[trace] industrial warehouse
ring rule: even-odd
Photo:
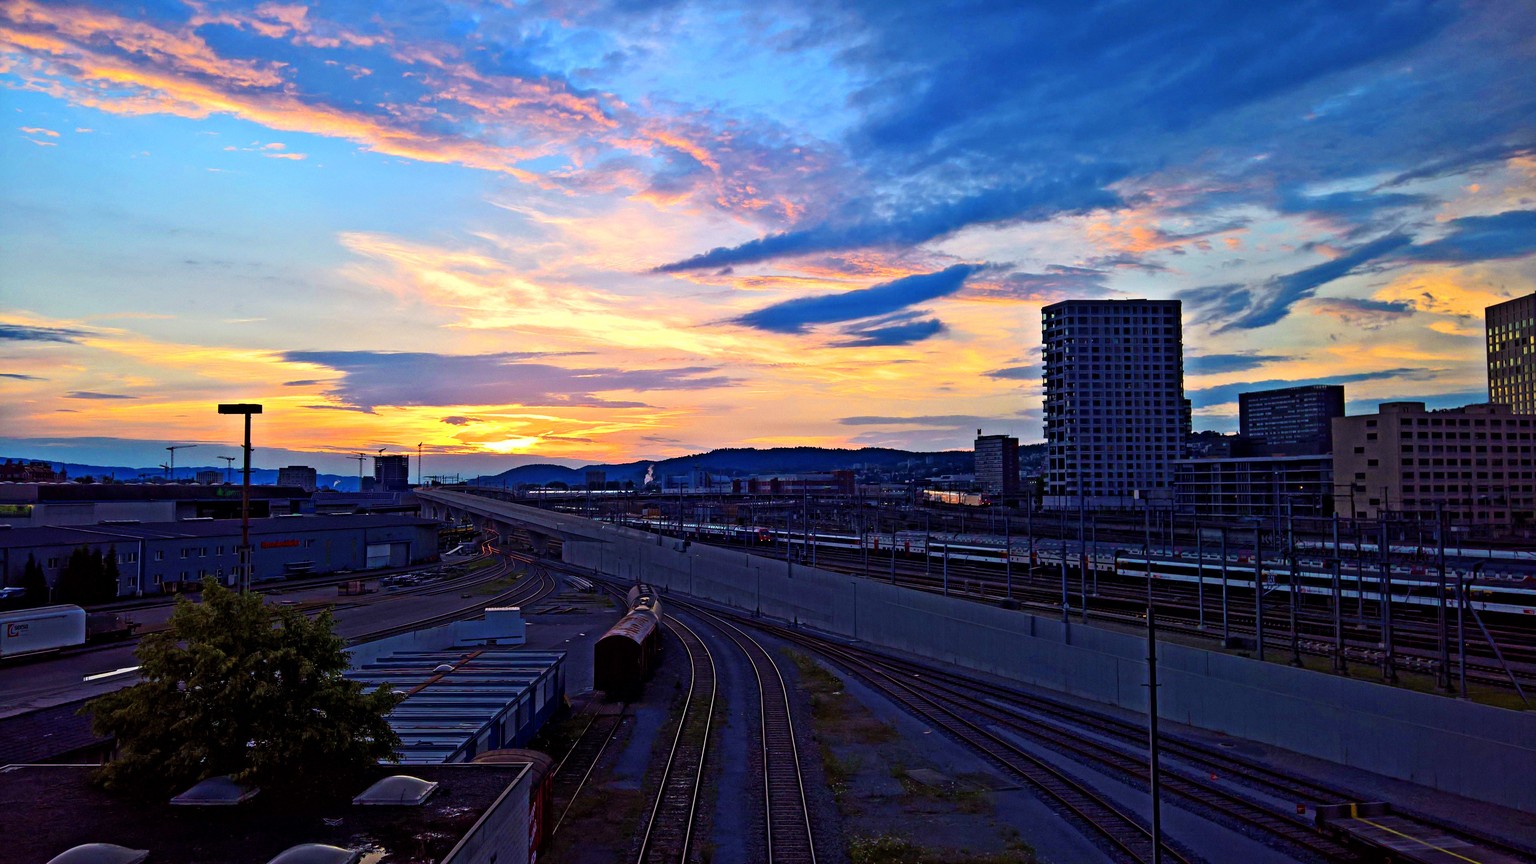
[[[81,548],[114,558],[117,568],[117,597],[132,597],[167,593],[210,576],[226,585],[233,584],[239,561],[241,522],[229,519],[185,519],[175,522],[113,523],[82,526],[12,528],[0,530],[0,581],[5,586],[21,586],[29,559],[39,568],[50,586],[56,586],[73,553]],[[251,521],[253,582],[301,575],[407,566],[436,560],[439,522],[405,515],[356,515],[334,516],[289,515]]]

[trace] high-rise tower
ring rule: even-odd
[[[1144,500],[1159,504],[1171,502],[1175,459],[1181,458],[1190,427],[1189,406],[1183,395],[1181,303],[1176,300],[1069,300],[1043,308],[1045,428],[1048,449],[1044,506],[1049,509],[1133,509]]]
[[[1536,413],[1536,292],[1506,302],[1487,307],[1485,313],[1489,402],[1510,406],[1515,413],[1527,414]]]

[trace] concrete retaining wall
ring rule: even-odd
[[[892,586],[877,581],[798,566],[737,551],[693,545],[680,551],[678,542],[613,527],[612,536],[593,542],[565,542],[566,561],[625,579],[640,578],[660,587],[871,643],[929,657],[1130,710],[1145,711],[1145,639],[1132,635]],[[1179,645],[1159,644],[1160,717],[1471,797],[1536,813],[1536,716]]]
[[[682,544],[634,530],[486,500],[485,507],[564,527],[564,560],[627,580],[639,578],[659,587],[887,647],[925,656],[1131,710],[1145,711],[1145,638],[891,586],[877,581],[798,566],[729,549]],[[1185,646],[1159,645],[1160,716],[1477,799],[1536,813],[1536,712],[1514,712]]]

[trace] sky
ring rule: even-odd
[[[170,444],[199,444],[176,461],[211,464],[242,432],[217,402],[258,401],[256,464],[272,468],[301,453],[322,470],[351,473],[350,452],[424,452],[429,472],[489,472],[532,462],[587,463],[673,457],[723,447],[814,446],[968,450],[977,429],[1041,441],[1040,307],[1065,299],[1182,299],[1186,386],[1197,429],[1235,431],[1239,391],[1312,383],[1344,383],[1351,414],[1400,398],[1443,407],[1486,401],[1482,309],[1536,289],[1536,16],[1528,2],[1060,2],[1002,3],[575,0],[269,2],[0,0],[0,239],[0,454],[105,464],[158,465]]]

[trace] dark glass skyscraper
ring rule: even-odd
[[[1486,308],[1485,317],[1487,348],[1487,366],[1490,402],[1509,406],[1517,413],[1527,414],[1536,413],[1536,292]]]
[[[1318,455],[1332,452],[1331,439],[1331,418],[1344,416],[1344,389],[1342,385],[1312,385],[1243,393],[1239,393],[1240,431],[1255,455]]]

